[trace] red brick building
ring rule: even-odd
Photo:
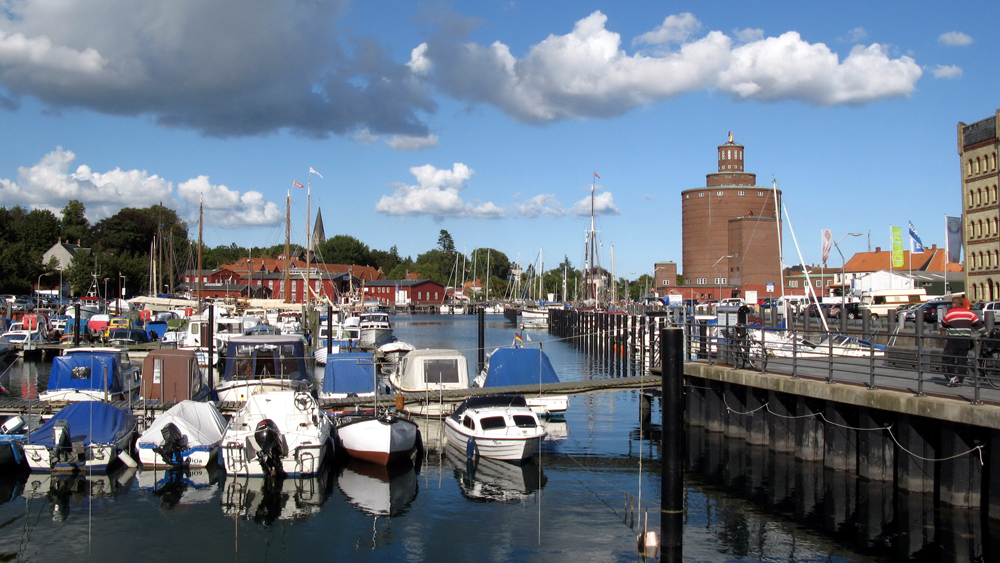
[[[731,133],[729,141],[717,147],[718,172],[706,174],[706,186],[681,191],[682,210],[683,294],[699,294],[719,298],[720,288],[723,298],[750,290],[757,290],[759,295],[766,295],[767,283],[773,283],[780,290],[780,266],[778,235],[781,224],[776,211],[775,194],[779,199],[782,193],[769,187],[756,186],[756,175],[744,171],[744,146],[733,142]]]
[[[378,280],[364,284],[364,296],[368,299],[374,299],[383,305],[390,305],[394,304],[398,306],[419,305],[440,305],[444,301],[445,289],[443,285],[428,279],[414,280]]]

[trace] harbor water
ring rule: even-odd
[[[419,419],[426,452],[419,463],[386,470],[358,463],[332,463],[316,478],[288,478],[270,489],[259,479],[229,476],[216,469],[170,474],[120,469],[109,475],[56,478],[0,472],[0,561],[117,561],[122,559],[241,561],[369,560],[400,561],[637,561],[637,535],[645,525],[659,532],[659,402],[654,400],[649,421],[640,419],[641,393],[629,391],[573,396],[564,421],[547,423],[548,437],[537,460],[522,466],[484,460],[472,464],[459,449],[446,447],[440,420]],[[686,438],[684,561],[745,561],[991,561],[1000,555],[989,524],[972,511],[941,511],[915,497],[903,500],[865,489],[856,479],[695,429]],[[478,358],[476,316],[394,316],[395,336],[420,348],[462,349],[474,367]],[[543,331],[527,331],[524,346],[542,346],[562,381],[600,379],[627,374],[613,358],[595,358]],[[46,384],[49,365],[20,359],[8,367],[1,380],[13,395],[33,396]],[[486,349],[512,344],[515,328],[500,316],[487,316]]]

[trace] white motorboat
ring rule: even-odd
[[[456,350],[438,349],[412,350],[403,357],[396,370],[390,376],[390,382],[395,389],[401,392],[425,395],[421,403],[414,411],[419,414],[434,416],[449,413],[453,405],[443,402],[440,392],[449,389],[463,389],[469,387],[468,361],[462,353]]]
[[[449,446],[465,450],[467,457],[473,458],[479,456],[506,461],[519,462],[534,456],[546,434],[536,414],[529,408],[522,395],[486,395],[467,398],[445,421]]]
[[[347,327],[340,323],[333,323],[329,326],[321,320],[316,341],[317,345],[313,355],[317,364],[325,366],[328,354],[337,354],[354,349],[360,342],[360,330],[359,326]]]
[[[359,314],[360,341],[363,346],[370,347],[378,347],[391,341],[393,336],[393,330],[387,313],[381,312],[367,312]]]
[[[548,328],[549,318],[549,312],[547,308],[525,308],[520,311],[520,317],[519,328]]]
[[[408,459],[416,447],[419,430],[416,423],[385,411],[356,411],[335,414],[333,418],[337,431],[338,446],[344,450],[351,457],[380,465],[392,464]]]
[[[7,331],[0,335],[0,339],[8,343],[8,345],[16,350],[27,351],[37,350],[39,346],[47,341],[44,324],[38,323],[33,324],[22,322],[14,322]]]
[[[48,421],[32,431],[23,448],[30,470],[68,473],[86,471],[105,471],[123,452],[128,456],[137,427],[136,417],[130,412],[104,402],[92,401],[83,401],[73,403],[63,408]]]
[[[227,425],[225,419],[213,403],[199,402],[186,400],[178,403],[156,418],[146,431],[140,436],[137,444],[139,460],[144,469],[155,467],[190,467],[205,468],[216,455]]]
[[[274,391],[251,395],[245,404],[229,423],[224,436],[220,454],[220,463],[228,474],[272,476],[279,475],[310,475],[318,471],[331,444],[332,424],[310,393],[291,391]]]
[[[293,335],[256,335],[232,337],[228,342],[225,359],[225,367],[221,381],[217,384],[216,389],[219,401],[244,402],[253,394],[282,390],[308,392],[312,387],[312,373],[306,363],[305,341],[302,337]]]

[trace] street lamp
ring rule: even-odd
[[[108,277],[104,277],[103,279],[104,283],[104,301],[105,307],[104,305],[105,314],[107,314],[108,310],[108,305],[107,300],[108,296],[107,289],[107,283],[109,279]]]
[[[120,314],[120,300],[124,297],[125,291],[125,285],[126,277],[119,271],[118,281],[119,285],[118,290],[118,295],[115,302],[115,306],[116,314]]]
[[[48,271],[50,272],[45,272],[39,275],[36,284],[36,294],[37,308],[41,308],[40,287],[40,283],[41,277],[51,274],[55,272]]]
[[[721,257],[714,263],[710,269],[710,275],[712,275],[714,270],[715,266],[724,259],[732,258],[736,255],[725,255]],[[719,286],[719,294],[718,301],[721,302],[722,298],[722,283],[721,278],[718,278]]]
[[[847,237],[852,236],[858,237],[859,236],[864,236],[860,233],[848,233],[838,241],[833,244],[842,258],[841,295],[842,303],[842,312],[847,303],[845,286],[846,270],[846,260],[842,252],[839,248],[839,243],[844,241]]]

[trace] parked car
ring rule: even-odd
[[[26,298],[22,297],[18,297],[13,301],[13,305],[12,307],[14,311],[20,311],[24,312],[33,311],[35,308],[35,304],[33,300]]]
[[[982,319],[985,320],[985,314],[988,312],[992,312],[996,321],[1000,321],[1000,301],[992,301],[990,302],[980,302],[972,305],[971,310],[975,313]]]
[[[924,323],[938,323],[938,313],[939,307],[944,306],[946,307],[950,305],[950,301],[946,300],[932,300],[924,303],[914,309],[914,315],[918,314],[922,315]]]
[[[767,297],[763,298],[759,298],[757,303],[759,308],[763,310],[764,309],[770,309],[775,307],[777,302],[776,298]]]
[[[851,320],[861,318],[862,314],[860,304],[855,302],[849,302],[845,304],[835,304],[830,310],[829,317],[835,319],[839,319],[842,312],[846,310],[847,318]]]

